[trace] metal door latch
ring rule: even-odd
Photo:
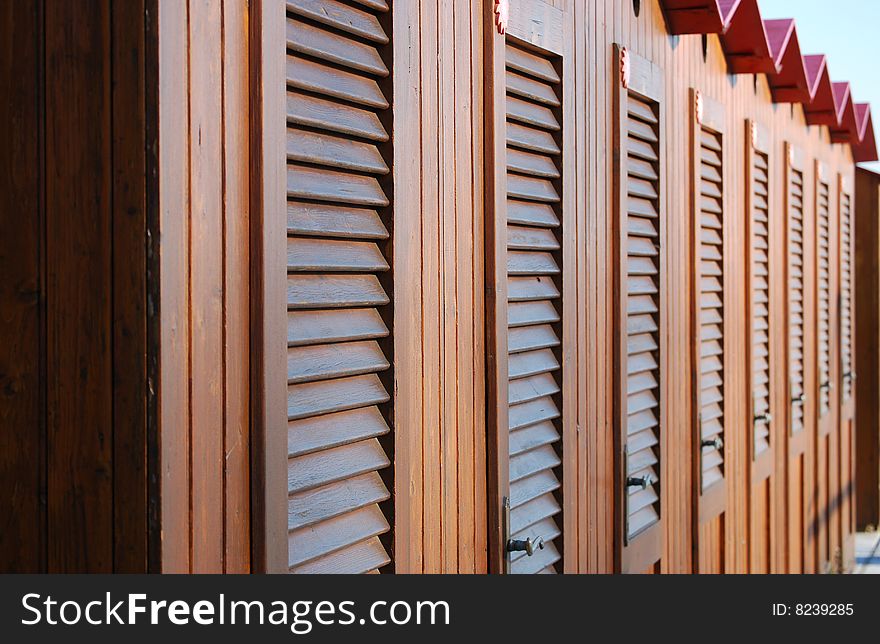
[[[792,404],[798,404],[802,405],[806,403],[807,397],[805,393],[801,393],[801,394],[792,398]]]
[[[653,483],[652,475],[646,475],[639,477],[627,477],[626,482],[626,487],[639,487],[644,490]]]
[[[768,412],[767,413],[756,415],[753,422],[757,423],[762,422],[769,424],[772,420],[772,414]]]
[[[700,446],[705,447],[713,448],[719,451],[723,448],[723,441],[720,437],[716,437],[713,439],[703,439]]]
[[[544,549],[545,545],[543,537],[539,536],[534,538],[530,537],[524,540],[518,539],[510,539],[507,543],[507,552],[525,552],[527,556],[531,556],[538,550]]]

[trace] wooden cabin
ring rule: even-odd
[[[853,236],[855,204],[863,201],[854,163],[877,159],[871,114],[823,56],[801,51],[794,21],[763,20],[756,0],[84,0],[22,0],[0,8],[0,94],[14,99],[0,103],[0,190],[4,227],[0,242],[0,477],[0,568],[21,571],[500,573],[785,573],[845,571],[853,564],[857,462],[878,456],[876,421],[867,448],[857,439],[855,361],[877,350],[877,331],[854,330],[862,295],[877,298],[876,264],[868,293]],[[877,191],[860,217],[877,229]]]

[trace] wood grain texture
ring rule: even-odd
[[[858,281],[855,312],[856,326],[855,331],[856,343],[855,368],[858,376],[855,382],[856,412],[857,422],[855,426],[856,524],[859,529],[880,523],[880,411],[871,401],[876,400],[880,389],[880,303],[880,240],[877,214],[880,210],[880,179],[876,174],[860,169],[855,176],[854,249],[855,271]]]
[[[254,10],[238,0],[217,3],[194,0],[188,3],[162,4],[158,10],[159,37],[158,65],[159,99],[159,222],[153,238],[158,239],[160,298],[159,446],[162,544],[157,566],[165,572],[247,572],[251,571],[250,450],[251,345],[250,306],[250,208],[251,155],[249,149],[249,22]]]
[[[108,2],[96,0],[77,5],[46,2],[46,250],[54,259],[46,265],[46,362],[53,376],[47,387],[47,529],[49,533],[48,569],[55,571],[111,572],[113,568],[113,457],[111,292],[112,288],[112,192],[110,72],[110,10]],[[51,536],[63,532],[64,538]]]
[[[364,342],[393,338],[393,386],[394,432],[393,522],[395,570],[403,572],[502,570],[501,504],[512,472],[529,472],[540,460],[514,460],[530,448],[544,456],[558,409],[527,407],[514,415],[507,405],[560,385],[551,381],[558,364],[574,391],[570,443],[563,430],[563,567],[566,571],[611,572],[620,540],[615,409],[618,293],[608,277],[619,267],[612,211],[621,189],[614,152],[632,158],[626,198],[632,204],[633,274],[625,280],[638,308],[654,297],[666,315],[663,415],[667,419],[659,439],[663,526],[658,532],[660,563],[634,566],[638,571],[691,572],[698,560],[711,572],[815,570],[810,540],[818,519],[813,438],[790,441],[789,178],[786,142],[800,151],[804,206],[803,387],[808,393],[818,386],[815,362],[815,198],[816,160],[828,167],[828,177],[852,177],[852,159],[846,146],[831,145],[827,129],[807,126],[801,107],[775,107],[766,77],[730,76],[717,36],[708,36],[705,57],[698,37],[669,38],[658,3],[644,3],[637,18],[628,4],[616,2],[516,2],[513,37],[529,44],[507,60],[487,3],[395,3],[376,19],[394,43],[388,56],[373,56],[366,47],[346,54],[317,30],[334,29],[331,17],[304,18],[294,61],[287,66],[288,86],[308,99],[288,100],[288,120],[304,132],[328,132],[317,152],[334,150],[334,183],[290,182],[301,197],[322,206],[288,212],[288,231],[306,237],[320,229],[338,243],[357,235],[357,244],[322,256],[300,250],[295,265],[311,269],[347,257],[345,297],[307,310],[328,312],[330,304],[366,309],[394,301],[392,321],[359,314],[349,330],[322,314],[287,327],[297,346],[311,348],[323,323],[335,341]],[[722,269],[724,365],[724,515],[695,529],[695,389],[691,373],[697,344],[690,320],[696,306],[713,301],[714,259],[706,259],[706,298],[695,299],[692,221],[668,217],[662,275],[666,285],[650,293],[651,228],[643,222],[659,211],[686,212],[700,206],[700,242],[720,236],[729,258],[748,258]],[[618,115],[614,103],[619,70],[615,68],[614,42],[646,61],[630,78],[632,93],[661,92],[665,117],[633,107],[633,142],[616,151],[612,143]],[[705,125],[724,131],[725,141],[694,148],[690,126],[692,86],[724,107],[707,111]],[[560,98],[545,91],[560,71],[535,62],[542,47],[562,56],[571,69]],[[567,317],[546,302],[574,293],[571,353],[564,338],[547,333]],[[391,291],[369,278],[387,239],[392,239]],[[527,417],[526,411],[545,413],[529,435],[508,444],[504,433]],[[570,235],[552,239],[562,221],[553,206],[557,198],[572,200]],[[361,44],[379,43],[376,25],[355,15]],[[330,206],[344,194],[354,199],[346,226]],[[559,151],[574,173],[570,183],[545,159]],[[394,131],[370,114],[383,109],[394,96]],[[377,383],[357,379],[351,389],[370,399],[377,397]],[[413,142],[380,160],[387,136]],[[382,222],[386,200],[394,205],[394,233],[388,238]],[[833,323],[828,362],[832,371],[839,360]],[[564,18],[560,34],[541,35],[559,12]],[[372,537],[364,541],[364,561],[373,562],[378,551]],[[813,428],[814,412],[809,395],[802,415],[805,428]],[[832,237],[837,234],[835,187],[830,183]],[[760,413],[771,412],[771,421],[754,424],[756,389]],[[632,385],[650,393],[652,381],[637,373]],[[323,67],[307,64],[318,52],[335,62]],[[841,481],[845,462],[840,448],[833,457]],[[339,2],[343,9],[371,13],[372,7]],[[315,298],[332,282],[313,280]],[[544,475],[533,480],[532,493],[551,481]],[[751,121],[759,125],[755,152],[751,146]],[[759,282],[762,302],[754,303],[751,283]],[[833,308],[838,283],[832,278],[828,300]],[[506,111],[498,110],[509,82]],[[494,215],[507,208],[503,228]],[[360,145],[339,146],[347,135]],[[754,460],[756,434],[762,458]],[[640,318],[632,330],[647,330]],[[651,403],[644,394],[634,404]]]
[[[42,79],[41,44],[41,2],[6,3],[0,12],[0,38],[4,44],[4,54],[0,59],[0,92],[7,98],[0,105],[0,131],[5,144],[0,155],[0,218],[5,232],[0,239],[0,260],[5,277],[0,283],[0,334],[9,340],[0,344],[0,477],[7,491],[0,500],[0,567],[3,572],[34,572],[46,570],[46,506],[39,501],[46,488],[44,371],[45,334],[42,322],[45,310],[43,282],[45,245],[41,242],[44,228],[42,154],[43,112],[41,108]]]

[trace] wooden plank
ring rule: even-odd
[[[112,290],[111,109],[109,63],[111,54],[109,5],[100,0],[75,5],[58,4],[47,8],[45,19],[46,93],[46,244],[51,259],[47,258],[46,299],[46,359],[52,373],[47,385],[48,482],[46,487],[49,572],[111,572],[113,567],[113,450],[109,437],[113,435],[111,335],[112,304],[108,295]]]
[[[286,169],[284,149],[284,60],[272,53],[284,49],[284,3],[280,0],[262,0],[250,3],[249,26],[250,62],[249,78],[251,86],[249,111],[253,119],[251,132],[250,201],[252,256],[255,268],[251,287],[252,363],[251,375],[252,399],[251,415],[252,447],[253,569],[260,572],[288,572],[288,537],[285,513],[287,503],[286,486],[287,464],[283,445],[284,405],[288,395],[285,385],[284,349],[286,345],[285,318],[286,301],[285,222]]]
[[[184,3],[163,6],[158,15],[158,31],[164,35],[159,41],[158,73],[162,81],[159,96],[158,119],[163,125],[159,135],[159,224],[163,241],[159,258],[161,305],[159,316],[159,345],[162,351],[159,378],[161,401],[159,412],[161,470],[161,555],[159,559],[162,572],[190,572],[190,533],[189,492],[191,482],[190,461],[190,389],[188,385],[190,365],[189,282],[190,176],[187,165],[190,134],[187,113],[189,109],[187,7]],[[171,494],[165,490],[185,490],[185,493]],[[185,61],[186,73],[180,73],[181,61]]]
[[[147,569],[147,430],[146,426],[147,378],[147,338],[146,231],[145,50],[144,6],[142,2],[132,2],[113,9],[111,20],[112,48],[112,85],[113,231],[113,414],[114,510],[114,572],[144,573]]]
[[[0,283],[0,336],[16,340],[0,343],[0,370],[3,374],[5,393],[0,413],[0,467],[15,482],[16,494],[3,494],[0,500],[0,515],[8,518],[0,532],[0,560],[6,572],[45,572],[47,567],[46,509],[39,499],[45,493],[46,469],[45,401],[43,395],[45,337],[41,329],[42,270],[40,256],[45,250],[41,240],[45,222],[45,213],[41,196],[45,179],[42,173],[42,122],[44,118],[38,87],[43,72],[39,51],[41,27],[37,1],[8,4],[0,14],[0,37],[15,54],[0,59],[0,92],[6,99],[0,103],[0,135],[6,143],[0,151],[0,210],[3,214],[5,232],[0,238],[0,257],[4,266],[4,278]],[[5,216],[18,212],[28,216]]]

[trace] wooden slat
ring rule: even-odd
[[[389,202],[378,182],[374,177],[290,164],[288,168],[288,181],[287,188],[289,197],[323,201],[340,202],[363,206],[388,206]]]
[[[290,495],[288,502],[288,530],[294,530],[316,524],[349,511],[361,508],[387,500],[391,496],[377,471],[369,473],[357,476],[306,491],[301,493]]]
[[[373,111],[345,104],[338,101],[291,91],[287,95],[287,118],[290,123],[326,130],[379,142],[387,142],[389,137],[377,114]]]
[[[390,462],[376,438],[358,442],[293,458],[289,462],[288,487],[289,495],[316,488],[388,467]]]
[[[383,371],[390,366],[377,342],[371,340],[367,341],[336,343],[288,348],[288,383],[294,384]]]
[[[375,275],[293,274],[288,279],[288,304],[290,308],[299,309],[380,306],[387,304],[389,299]]]
[[[316,21],[342,31],[371,41],[381,45],[387,44],[389,40],[375,15],[355,8],[337,0],[287,0],[287,11]]]
[[[290,535],[289,564],[291,571],[310,561],[365,541],[388,531],[390,527],[382,512],[377,505],[369,505],[311,526],[292,531]]]
[[[561,103],[556,93],[552,87],[546,83],[514,72],[508,71],[506,75],[508,94],[514,95],[541,104],[552,107],[559,107]]]
[[[331,204],[316,204],[292,201],[288,203],[288,235],[301,235],[337,238],[367,239],[384,240],[390,236],[376,210]]]
[[[508,96],[506,103],[506,111],[507,117],[510,121],[514,121],[546,130],[554,131],[558,131],[560,127],[559,123],[551,108],[512,96]]]
[[[288,313],[288,346],[299,346],[333,342],[339,342],[383,338],[390,332],[376,309],[366,309],[341,309],[292,311]]]
[[[341,137],[288,127],[287,154],[289,160],[332,167],[351,171],[383,175],[388,173],[389,169],[382,156],[374,145]]]
[[[508,145],[524,149],[532,152],[555,156],[560,154],[560,149],[558,144],[552,133],[543,130],[513,122],[507,125],[507,137]],[[548,163],[553,163],[549,159]]]
[[[288,422],[288,457],[295,457],[383,435],[389,432],[388,426],[378,407],[373,406],[292,421]]]
[[[558,84],[561,80],[558,73],[551,62],[545,57],[530,52],[518,47],[508,44],[506,48],[506,64],[508,68],[528,75],[540,80],[553,84]]]
[[[287,55],[287,83],[289,87],[305,90],[333,98],[345,100],[368,108],[387,109],[389,105],[376,80],[354,73],[334,68],[300,56]]]
[[[315,57],[360,71],[382,77],[388,76],[389,72],[376,48],[324,29],[318,28],[310,24],[288,19],[287,28],[287,49]]]

